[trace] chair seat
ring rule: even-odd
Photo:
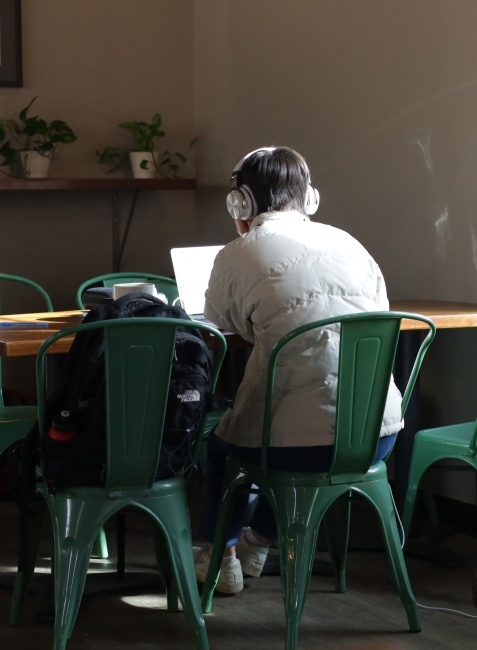
[[[165,497],[183,492],[185,483],[182,475],[169,478],[163,479],[154,483],[150,489],[141,489],[125,488],[124,493],[117,491],[110,493],[104,487],[71,487],[64,489],[56,489],[56,498],[79,499],[84,501],[93,500],[103,500],[107,499],[116,500],[124,506],[123,501],[133,502],[137,499],[143,500],[148,498]],[[38,487],[38,491],[47,493],[48,489],[45,483],[39,483]]]
[[[204,431],[207,435],[212,429],[218,425],[221,419],[225,412],[225,410],[219,410],[215,411],[212,411],[207,414],[206,420]]]
[[[38,412],[37,410],[37,406],[7,406],[5,407],[0,407],[0,425],[9,424],[18,421],[24,422],[26,420],[32,421],[32,425],[36,421]]]
[[[476,423],[474,421],[465,423],[418,431],[415,437],[415,446],[418,447],[424,446],[429,447],[436,446],[440,447],[444,446],[447,448],[452,447],[465,448],[469,449],[469,444],[475,429]]]
[[[283,470],[269,469],[269,483],[276,482],[285,485],[291,485],[303,487],[324,487],[332,485],[328,472],[319,472],[315,473]],[[369,482],[387,477],[387,469],[384,461],[379,461],[370,468],[361,482]],[[233,456],[231,462],[240,467],[240,470],[245,470],[251,477],[255,476],[262,475],[260,463],[256,463]]]

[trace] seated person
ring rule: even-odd
[[[233,408],[226,411],[215,431],[209,436],[206,497],[199,533],[209,542],[213,542],[226,458],[229,452],[260,463],[264,400],[269,357],[274,346],[282,337],[299,326],[330,317],[359,312],[389,310],[383,277],[377,264],[359,242],[342,230],[310,220],[309,215],[316,211],[319,199],[317,191],[311,186],[309,170],[303,157],[287,147],[257,149],[240,160],[233,171],[227,203],[240,237],[224,247],[216,258],[206,294],[205,315],[220,328],[237,333],[254,344]],[[326,471],[332,462],[339,353],[339,325],[331,325],[295,338],[278,357],[274,398],[274,408],[268,466],[285,470]],[[236,593],[243,589],[243,572],[259,577],[271,542],[278,537],[273,510],[265,497],[261,496],[248,528],[242,528],[249,498],[240,494],[233,516],[217,590],[226,593]],[[392,448],[397,432],[402,428],[400,392],[391,381],[375,462],[385,457]],[[194,549],[197,580],[204,582],[210,559],[210,546]]]

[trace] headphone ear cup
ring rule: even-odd
[[[254,216],[255,208],[255,203],[251,193],[246,186],[242,186],[238,189],[234,189],[230,191],[226,198],[226,203],[229,214],[235,219],[248,220]]]
[[[318,190],[309,184],[307,190],[305,201],[305,211],[308,216],[315,214],[318,209],[320,198]]]
[[[242,195],[237,189],[232,189],[229,193],[226,198],[226,203],[227,209],[229,213],[233,219],[240,219],[241,206],[243,202]]]

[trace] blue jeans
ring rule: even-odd
[[[240,447],[223,441],[212,431],[208,437],[206,479],[206,497],[199,532],[209,542],[213,542],[217,520],[227,455],[230,453],[250,461],[260,462],[261,448]],[[334,445],[308,447],[270,447],[269,452],[269,466],[276,469],[310,472],[325,472],[331,467]],[[266,497],[260,496],[250,523],[252,529],[268,539],[277,540],[278,536],[274,512]],[[239,494],[236,499],[228,536],[227,547],[234,546],[239,541],[248,505],[248,494]],[[378,448],[373,463],[383,459],[393,447],[397,434],[380,437]]]

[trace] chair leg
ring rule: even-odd
[[[97,550],[97,554],[100,559],[108,559],[109,555],[108,550],[107,540],[105,531],[103,527],[101,527],[100,531],[99,531],[95,541],[96,548]]]
[[[170,581],[176,585],[186,618],[195,636],[197,650],[209,650],[206,628],[200,605],[200,600],[197,586],[192,548],[192,540],[186,502],[185,488],[181,504],[175,498],[174,503],[161,505],[161,519],[163,527],[162,539],[169,554],[170,564],[175,575]],[[160,526],[158,518],[155,525]],[[168,507],[171,512],[166,512]]]
[[[212,607],[212,600],[215,587],[219,578],[221,563],[226,543],[226,539],[234,506],[236,496],[235,491],[243,481],[240,481],[231,483],[221,503],[214,538],[214,542],[211,550],[211,554],[208,572],[202,590],[202,612],[209,613]]]
[[[21,621],[21,615],[24,601],[35,567],[36,560],[44,515],[47,509],[46,503],[42,497],[39,497],[24,513],[20,512],[20,531],[19,548],[18,571],[16,576],[11,605],[10,614],[10,625],[15,626],[19,626]]]
[[[387,479],[382,479],[376,481],[360,484],[360,491],[366,495],[374,505],[378,513],[393,574],[401,600],[405,608],[410,630],[418,633],[421,629],[416,603],[409,580],[400,540],[394,508]]]
[[[98,533],[98,524],[106,519],[110,505],[103,502],[88,501],[84,502],[80,499],[69,499],[60,495],[52,496],[48,495],[47,500],[52,516],[54,540],[54,575],[55,597],[55,621],[53,650],[65,650],[67,641],[71,634],[75,623],[83,592],[93,545]]]
[[[285,646],[286,650],[293,650],[297,647],[298,627],[302,614],[311,575],[316,545],[319,524],[317,512],[316,498],[318,489],[314,488],[295,488],[291,486],[280,485],[273,488],[270,494],[277,517],[281,570],[282,587],[287,625],[286,642]],[[264,490],[266,496],[268,491]]]
[[[72,631],[78,612],[86,579],[91,551],[94,540],[94,534],[88,539],[83,537],[73,538],[61,534],[61,539],[56,540],[55,547],[55,619],[54,642],[53,650],[65,650],[67,641]]]
[[[342,501],[338,499],[329,507],[324,517],[324,523],[328,542],[329,550],[336,575],[335,591],[343,594],[346,590],[346,571],[345,567],[349,536],[351,505],[350,501]]]
[[[167,545],[167,541],[161,528],[154,521],[153,526],[153,539],[155,556],[163,584],[166,590],[167,598],[167,611],[179,611],[178,592],[177,584],[171,564]]]
[[[428,466],[428,463],[424,464],[425,459],[420,458],[419,448],[415,446],[413,454],[409,475],[408,487],[406,494],[403,512],[402,522],[406,539],[408,538],[410,531],[417,493],[420,481],[425,470]]]
[[[117,555],[117,581],[123,581],[125,577],[125,550],[126,528],[126,517],[124,512],[116,512],[116,533]]]

